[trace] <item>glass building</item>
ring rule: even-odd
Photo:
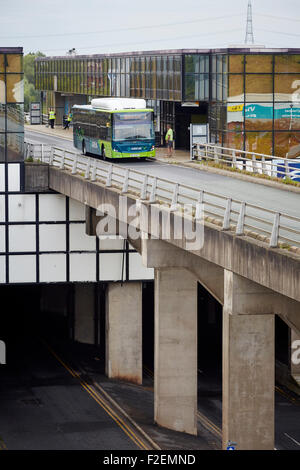
[[[0,293],[5,296],[4,285],[15,284],[31,285],[40,283],[40,290],[36,291],[36,300],[49,283],[62,285],[62,296],[60,302],[76,304],[78,283],[86,283],[81,288],[90,290],[89,298],[93,299],[91,305],[95,305],[94,320],[98,314],[100,298],[104,283],[123,281],[137,281],[153,279],[153,269],[144,267],[140,256],[129,243],[119,239],[107,240],[86,234],[86,216],[85,205],[61,194],[45,189],[41,191],[34,190],[28,182],[36,165],[24,161],[23,72],[23,48],[0,48]],[[71,321],[70,336],[74,336],[74,328]],[[95,342],[98,329],[95,325]],[[74,317],[75,311],[69,317]],[[38,300],[37,305],[42,307]]]
[[[24,133],[24,102],[23,79],[23,53],[22,48],[0,48],[0,163],[15,162],[23,162]]]
[[[189,148],[189,123],[208,123],[210,131],[209,140],[224,146],[262,153],[293,157],[300,155],[300,49],[279,49],[237,48],[206,50],[199,49],[139,52],[85,56],[45,57],[38,58],[35,63],[36,88],[42,91],[43,113],[47,114],[49,106],[55,107],[59,122],[73,104],[87,103],[93,97],[111,96],[116,97],[137,97],[146,99],[155,110],[157,143],[162,145],[167,124],[171,124],[175,130],[176,147]]]

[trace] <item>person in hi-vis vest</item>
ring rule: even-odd
[[[168,157],[172,156],[173,148],[173,131],[170,124],[168,124],[167,127],[167,132],[165,138],[166,143],[168,151]]]
[[[71,111],[69,111],[67,116],[65,120],[64,130],[65,129],[69,129],[70,124],[72,121],[72,115]]]
[[[54,128],[55,119],[56,119],[55,113],[54,110],[50,109],[49,112],[49,122],[52,129]]]

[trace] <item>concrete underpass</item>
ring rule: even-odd
[[[2,421],[1,447],[12,449],[136,449],[140,440],[135,438],[130,439],[88,392],[85,387],[97,383],[150,437],[162,449],[221,449],[222,403],[222,306],[198,282],[198,407],[197,420],[198,436],[192,436],[158,427],[153,421],[154,327],[154,282],[141,282],[143,325],[142,333],[143,355],[143,382],[140,386],[109,379],[105,376],[105,304],[107,284],[103,283],[82,284],[78,283],[39,285],[2,286],[0,291],[2,300],[8,310],[2,325],[2,337],[7,346],[7,366],[1,368],[0,393],[1,397],[0,406]],[[289,356],[289,328],[278,318],[276,322],[275,338],[277,371],[275,416],[276,428],[275,446],[279,449],[298,449],[300,440],[298,425],[300,409],[298,396],[287,388],[282,376],[288,370]],[[93,302],[86,303],[86,289],[94,294]],[[79,308],[83,301],[85,308]],[[79,374],[78,378],[72,372]]]

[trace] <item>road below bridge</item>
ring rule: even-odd
[[[103,389],[118,402],[162,449],[183,450],[217,450],[221,448],[222,396],[221,371],[202,361],[198,379],[198,436],[191,436],[158,427],[152,423],[153,393],[153,372],[147,368],[143,386],[137,386],[123,382],[111,381],[104,376],[104,362],[96,348],[65,341],[55,341],[55,345],[37,337],[31,338],[30,345],[20,341],[10,358],[10,366],[1,372],[0,396],[1,429],[0,436],[0,450],[127,450],[152,449],[148,442],[130,422],[124,422],[124,416],[107,401],[100,391]],[[275,410],[276,428],[275,445],[277,450],[300,450],[299,412],[299,400],[277,385],[275,397]],[[101,389],[95,388],[94,383],[101,383]],[[79,378],[71,374],[79,371]],[[117,419],[112,418],[112,413],[116,413]]]

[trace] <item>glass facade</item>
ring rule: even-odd
[[[250,53],[227,55],[228,70],[223,71],[223,83],[227,81],[228,91],[221,96],[211,95],[210,106],[210,119],[212,139],[226,147],[232,147],[265,154],[273,154],[279,157],[288,157],[292,158],[300,155],[300,55],[291,52],[287,54],[265,53],[258,54]]]
[[[38,58],[36,62],[36,88],[44,91],[82,95],[90,98],[98,96],[133,97],[148,99],[156,109],[156,126],[163,143],[163,135],[168,122],[178,129],[177,103],[190,102],[200,108],[203,103],[208,103],[207,121],[210,126],[210,140],[226,146],[261,153],[293,157],[300,155],[300,54],[298,49],[252,52],[242,49],[221,49],[217,51],[178,50],[178,51],[139,52],[128,54],[114,55]],[[10,67],[14,70],[9,80],[12,91],[8,94],[12,104],[18,101],[18,76],[13,76],[18,65],[12,63]],[[54,93],[47,93],[44,104],[55,106]],[[3,92],[0,61],[0,99]],[[190,110],[190,120],[194,113]]]
[[[36,88],[42,90],[50,90],[65,93],[85,94],[91,96],[136,97],[142,97],[146,99],[181,101],[181,74],[182,60],[181,55],[169,55],[164,55],[105,57],[98,56],[92,57],[82,57],[43,59],[37,60],[35,73],[36,81]]]
[[[21,162],[23,159],[24,133],[24,102],[23,79],[23,58],[22,49],[18,48],[0,48],[0,162]]]
[[[202,55],[194,54],[192,55],[185,55],[184,58],[184,93],[183,93],[185,101],[209,101],[209,73],[210,69],[209,60],[209,55]]]

